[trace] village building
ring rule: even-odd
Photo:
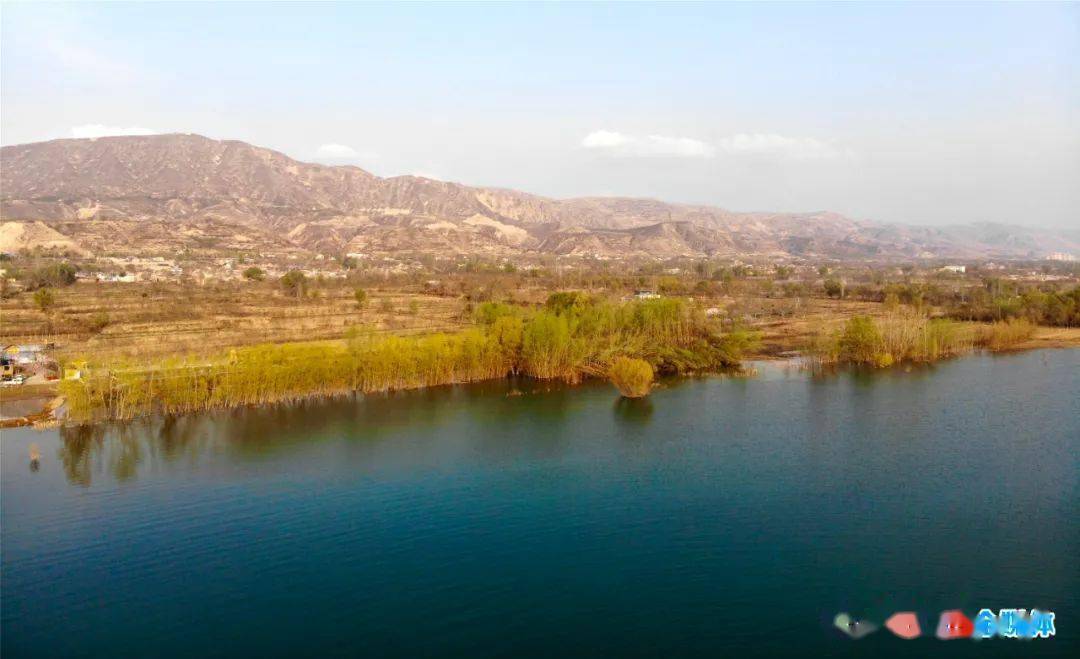
[[[9,360],[18,365],[26,365],[36,363],[45,359],[45,346],[38,344],[13,344],[4,347],[4,357]]]

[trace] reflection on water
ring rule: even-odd
[[[136,478],[140,470],[147,462],[165,464],[186,461],[197,461],[201,453],[206,448],[208,435],[206,429],[213,421],[201,416],[140,419],[122,424],[110,424],[61,427],[59,431],[61,443],[57,453],[68,480],[72,484],[89,487],[97,476],[107,475],[119,483]]]
[[[727,381],[728,391],[745,397],[748,388],[796,381],[805,386],[808,414],[800,422],[822,437],[842,433],[841,421],[860,432],[872,430],[880,418],[891,414],[892,401],[882,401],[881,386],[895,380],[916,397],[935,386],[939,365],[904,366],[886,370],[855,369],[827,374],[808,372],[780,362],[756,362],[753,377],[671,379],[660,384],[651,397],[633,399],[621,397],[606,383],[589,383],[574,388],[560,383],[516,379],[409,391],[357,395],[182,416],[153,417],[120,423],[59,428],[58,456],[68,483],[86,488],[97,482],[131,482],[143,471],[175,466],[197,469],[222,457],[235,461],[272,459],[275,455],[301,452],[325,440],[354,442],[358,447],[372,447],[403,434],[438,436],[440,428],[456,424],[482,425],[491,420],[519,429],[514,440],[517,446],[531,446],[537,455],[555,455],[567,433],[577,432],[571,417],[597,400],[610,399],[611,420],[630,437],[664,434],[665,428],[653,428],[658,399],[681,388],[691,390],[700,381]],[[508,438],[479,432],[472,436],[478,451],[498,457]],[[724,414],[734,424],[755,424],[762,411],[738,405],[726,409]],[[1043,351],[1023,358],[1043,371],[1055,353]],[[824,411],[837,406],[847,407],[848,420]],[[969,359],[992,365],[1001,356],[984,356]],[[32,458],[28,468],[37,472],[41,462]],[[955,368],[959,362],[946,362],[940,367]]]
[[[59,428],[62,444],[58,451],[58,456],[64,468],[68,481],[78,485],[87,486],[91,485],[93,469],[92,464],[95,453],[100,454],[104,451],[106,429],[102,426],[76,426]]]
[[[614,409],[617,419],[630,424],[644,425],[648,423],[654,412],[653,401],[649,398],[628,398],[619,396],[615,402]]]
[[[69,483],[87,488],[103,477],[120,483],[136,479],[141,470],[172,466],[197,467],[220,452],[235,459],[266,459],[283,452],[301,451],[324,439],[349,440],[372,446],[406,429],[410,434],[433,433],[440,427],[465,415],[482,419],[485,414],[527,429],[541,423],[549,430],[557,428],[587,390],[614,397],[615,413],[623,423],[646,424],[653,410],[651,401],[622,399],[605,383],[592,383],[575,387],[556,382],[537,382],[520,378],[457,386],[441,386],[420,390],[367,394],[179,416],[157,416],[120,423],[62,427],[58,430],[61,442],[57,454]],[[541,434],[546,445],[551,438],[551,432]]]

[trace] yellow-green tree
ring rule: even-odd
[[[652,366],[643,359],[623,357],[619,357],[612,364],[609,371],[609,377],[623,397],[636,398],[647,396],[650,391],[653,383],[654,373]]]

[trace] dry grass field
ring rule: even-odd
[[[786,352],[798,350],[809,343],[822,329],[841,325],[855,315],[881,316],[886,313],[884,306],[878,303],[853,300],[810,298],[797,300],[760,298],[751,298],[738,301],[731,300],[727,304],[736,304],[754,309],[744,320],[746,324],[760,332],[761,341],[755,358],[766,358],[779,356]]]
[[[0,343],[54,343],[59,360],[82,359],[105,362],[116,360],[219,352],[228,348],[265,343],[336,340],[343,338],[352,326],[381,333],[410,335],[457,330],[471,324],[464,298],[421,294],[398,288],[367,288],[367,303],[360,309],[353,297],[352,287],[331,284],[314,290],[312,296],[299,300],[289,297],[276,285],[235,283],[200,286],[170,283],[81,283],[57,290],[55,306],[46,313],[36,307],[30,295],[19,295],[1,301]],[[703,307],[715,307],[762,331],[761,355],[773,355],[799,347],[823,325],[841,322],[856,314],[882,314],[881,304],[813,298],[802,299],[726,298],[698,300]],[[546,297],[546,291],[518,291],[517,298],[540,302]]]
[[[364,307],[357,306],[351,286],[333,283],[314,288],[306,299],[296,300],[272,283],[226,283],[202,285],[171,283],[80,283],[56,290],[56,304],[46,313],[38,308],[28,293],[9,297],[0,301],[0,343],[54,343],[53,355],[61,361],[86,358],[99,363],[183,355],[218,354],[230,348],[260,344],[341,340],[353,328],[384,334],[413,335],[460,330],[472,324],[464,297],[421,294],[402,286],[365,287],[368,297]],[[821,298],[775,298],[747,296],[694,299],[698,306],[720,309],[722,317],[759,330],[761,341],[754,358],[775,357],[804,346],[823,328],[835,326],[856,315],[883,316],[887,311],[881,303]],[[1042,328],[1024,347],[1080,346],[1080,329]],[[538,303],[546,299],[547,289],[515,289],[515,299]]]
[[[353,297],[353,289],[341,286],[316,289],[313,296],[300,301],[286,296],[281,290],[268,284],[201,286],[183,286],[179,284],[112,284],[80,283],[57,291],[55,306],[46,313],[37,308],[28,294],[5,299],[0,307],[0,341],[4,343],[55,343],[55,354],[60,360],[88,358],[98,361],[182,354],[217,353],[226,348],[257,344],[340,339],[354,326],[381,333],[412,334],[454,330],[463,326],[461,299],[368,289],[368,302],[360,309]]]

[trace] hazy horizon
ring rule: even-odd
[[[741,211],[832,211],[879,222],[940,225],[986,222],[1077,229],[1080,222],[1080,5],[429,5],[2,5],[0,56],[0,143],[11,144],[116,134],[193,133],[273,148],[301,161],[356,165],[381,176],[416,174],[478,186],[504,187],[556,198],[617,195],[723,207]]]

